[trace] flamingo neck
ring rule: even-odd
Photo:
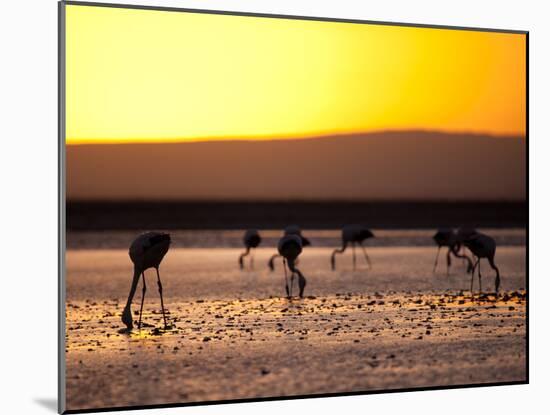
[[[339,249],[335,249],[332,254],[333,257],[336,253],[343,253],[347,247],[347,243],[344,243],[342,247]]]
[[[134,273],[132,283],[127,301],[126,305],[126,309],[130,307],[134,297],[139,280],[140,274],[139,270],[135,266],[134,268]]]

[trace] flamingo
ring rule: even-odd
[[[498,267],[494,264],[494,258],[496,250],[496,241],[491,237],[482,233],[477,232],[471,235],[464,240],[464,244],[472,253],[476,260],[471,271],[471,285],[470,290],[473,294],[473,284],[475,268],[478,267],[478,276],[480,293],[482,291],[481,282],[481,277],[480,260],[486,257],[492,269],[496,270],[495,287],[495,293],[498,295],[500,284],[500,275]]]
[[[259,233],[256,229],[248,229],[245,233],[243,238],[243,242],[246,249],[244,253],[240,255],[239,259],[239,263],[240,269],[244,269],[244,257],[247,256],[252,248],[257,248],[260,244],[262,239]],[[253,257],[251,257],[250,263],[252,269],[253,265]]]
[[[470,272],[472,268],[472,261],[466,254],[460,254],[460,249],[464,239],[468,237],[470,230],[465,230],[463,227],[460,234],[452,229],[442,228],[437,231],[433,238],[438,247],[433,270],[435,274],[438,261],[438,259],[441,247],[448,247],[446,258],[447,258],[447,275],[449,275],[449,268],[451,265],[451,254],[458,258],[466,259],[468,262],[467,272]]]
[[[356,261],[355,246],[358,242],[362,249],[370,270],[371,267],[371,262],[365,248],[362,244],[366,239],[374,237],[374,234],[367,228],[361,225],[354,224],[344,226],[342,230],[342,249],[336,249],[332,252],[331,261],[332,270],[335,270],[335,255],[338,253],[343,253],[346,249],[348,244],[352,244],[353,260],[353,269],[356,270]]]
[[[130,331],[133,327],[131,308],[131,304],[139,281],[140,275],[143,277],[143,286],[139,318],[138,329],[141,329],[142,312],[146,290],[145,271],[150,268],[155,268],[157,275],[158,288],[160,296],[165,330],[167,326],[164,305],[163,306],[162,286],[159,273],[159,266],[169,249],[171,239],[169,234],[156,232],[147,232],[137,237],[132,243],[129,249],[129,256],[134,265],[134,272],[132,284],[125,308],[122,314],[122,321]]]
[[[282,236],[290,235],[294,235],[298,236],[301,240],[302,247],[310,246],[311,242],[306,238],[302,236],[301,229],[296,225],[288,225],[284,230],[284,235]],[[282,255],[278,254],[274,254],[270,259],[268,263],[268,265],[271,271],[274,271],[274,260]]]
[[[279,254],[284,258],[283,260],[285,275],[285,287],[288,299],[292,297],[292,291],[294,279],[294,275],[298,274],[298,282],[300,291],[299,294],[300,298],[303,298],[303,294],[306,284],[306,279],[298,268],[295,267],[296,261],[302,250],[302,239],[298,236],[294,234],[285,235],[279,240],[278,249]],[[291,275],[290,288],[289,288],[286,268],[287,264],[292,273]]]

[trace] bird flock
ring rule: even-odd
[[[481,259],[485,258],[496,273],[495,282],[495,292],[497,296],[500,285],[500,272],[494,261],[496,249],[496,242],[492,237],[470,228],[446,229],[437,230],[433,237],[437,250],[433,271],[436,272],[441,247],[447,248],[446,260],[448,276],[452,256],[467,262],[467,273],[471,274],[470,291],[473,295],[474,275],[477,267],[478,272],[479,290],[482,291],[481,274]],[[163,299],[163,290],[159,270],[160,265],[171,244],[170,234],[158,232],[148,232],[138,236],[132,243],[129,249],[129,255],[135,269],[127,302],[122,314],[122,321],[130,332],[133,327],[131,305],[141,276],[142,279],[142,293],[138,325],[141,330],[142,313],[146,289],[145,270],[152,268],[156,269],[158,291],[159,291],[165,330],[167,325]],[[303,236],[300,228],[294,224],[285,228],[284,232],[277,245],[277,253],[271,256],[267,264],[271,271],[275,271],[275,260],[282,257],[287,298],[291,299],[295,279],[297,279],[300,299],[304,297],[304,292],[307,282],[306,278],[297,266],[303,248],[311,245],[310,240]],[[369,270],[373,267],[363,242],[375,236],[371,230],[362,225],[352,224],[343,227],[341,236],[342,246],[333,251],[330,258],[331,270],[336,270],[336,254],[343,254],[350,245],[352,249],[353,269],[356,270],[356,248],[358,244],[362,251]],[[238,265],[242,271],[245,267],[245,258],[249,256],[250,269],[254,267],[254,250],[262,243],[262,238],[257,229],[249,229],[244,232],[243,241],[245,251],[238,257]],[[466,249],[470,251],[472,258],[467,254]]]

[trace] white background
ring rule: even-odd
[[[3,413],[53,413],[56,395],[57,223],[57,6],[54,0],[10,0],[0,5],[0,170],[1,219],[0,242],[0,304],[2,321],[0,327],[0,407]],[[530,385],[318,399],[145,411],[140,413],[193,414],[247,414],[310,411],[329,414],[344,410],[348,413],[389,413],[400,411],[410,414],[455,414],[489,412],[493,414],[516,414],[523,411],[541,413],[548,399],[549,343],[546,296],[549,288],[549,276],[546,272],[545,235],[549,234],[548,201],[549,127],[550,112],[547,106],[550,71],[548,56],[550,52],[549,18],[544,1],[464,0],[460,1],[380,0],[375,2],[339,0],[325,1],[286,0],[246,1],[151,1],[141,0],[141,4],[328,17],[529,30],[530,34],[530,283]]]

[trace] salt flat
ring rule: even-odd
[[[526,311],[525,246],[502,246],[497,249],[496,261],[501,271],[501,295],[497,300],[493,295],[470,296],[470,280],[461,261],[454,261],[450,274],[446,275],[443,255],[436,275],[431,272],[436,249],[428,246],[368,247],[374,267],[369,271],[358,249],[358,270],[352,271],[350,251],[338,258],[336,272],[329,269],[330,247],[305,248],[299,266],[308,281],[304,300],[284,298],[284,275],[281,262],[277,262],[275,272],[270,272],[265,264],[275,249],[268,247],[257,249],[253,270],[240,271],[237,266],[238,248],[178,248],[173,246],[160,269],[171,330],[162,333],[162,318],[154,270],[146,273],[148,285],[143,320],[146,326],[129,334],[118,332],[123,327],[120,318],[130,284],[132,268],[125,249],[80,249],[67,251],[67,325],[66,348],[68,409],[187,402],[468,384],[474,383],[517,382],[526,380]],[[483,287],[487,293],[493,290],[494,274],[485,261],[482,266]],[[139,309],[141,286],[132,307],[135,314]]]

